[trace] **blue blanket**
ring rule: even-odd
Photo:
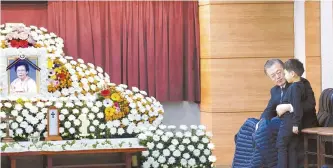
[[[236,148],[232,168],[256,168],[265,167],[272,168],[276,167],[277,161],[277,150],[275,146],[276,142],[276,138],[278,131],[280,123],[280,118],[274,118],[271,120],[261,120],[256,131],[255,130],[255,126],[259,121],[258,119],[250,118],[243,125],[240,129],[235,138]]]

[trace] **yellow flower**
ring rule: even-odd
[[[112,120],[112,119],[114,115],[116,110],[112,107],[106,107],[105,110],[105,120],[108,121]]]
[[[111,99],[114,101],[119,101],[120,97],[121,96],[117,93],[113,93],[111,96]]]
[[[24,103],[23,99],[20,98],[15,101],[19,104],[24,104]]]

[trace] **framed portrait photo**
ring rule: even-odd
[[[8,57],[8,65],[12,65],[8,71],[8,94],[11,95],[24,95],[35,94],[39,94],[40,75],[38,69],[37,71],[36,66],[38,66],[38,57],[34,56],[30,56],[25,59],[20,59],[16,61],[18,57]]]
[[[27,98],[40,97],[47,97],[52,96],[48,91],[48,76],[49,72],[47,66],[47,60],[48,56],[47,54],[47,50],[43,48],[7,48],[5,49],[0,49],[0,96],[12,96],[16,98],[23,97]]]

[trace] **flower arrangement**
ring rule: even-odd
[[[82,59],[79,59],[75,62],[72,57],[66,56],[64,57],[60,57],[50,58],[48,61],[49,76],[48,87],[48,91],[56,97],[75,95],[91,95],[96,93],[103,89],[110,82],[110,78],[107,73],[103,73],[103,69],[97,66],[96,69],[93,64],[89,63],[86,65]]]
[[[44,103],[46,100],[39,100],[41,101],[34,100],[30,101],[21,99],[17,99],[16,101],[11,101],[7,100],[1,101],[0,106],[1,111],[0,113],[0,117],[6,117],[7,114],[16,118],[10,124],[10,130],[9,134],[17,141],[24,140],[28,139],[29,135],[36,134],[40,134],[45,137],[46,119],[46,115],[48,110],[47,107],[51,103],[49,102]],[[1,131],[0,130],[1,137],[5,137],[5,132],[6,124],[2,121],[0,125]]]
[[[44,99],[33,99],[15,98],[2,99],[0,103],[0,117],[4,117],[8,114],[17,118],[10,124],[10,136],[17,140],[27,140],[29,134],[39,134],[45,138],[46,120],[46,114],[50,106],[55,106],[60,112],[59,118],[60,122],[60,126],[59,131],[63,139],[80,139],[83,131],[80,129],[83,123],[82,114],[87,115],[88,133],[87,137],[92,139],[99,138],[124,137],[133,137],[140,132],[140,127],[148,127],[152,125],[157,126],[162,122],[164,111],[161,104],[154,97],[146,97],[146,93],[134,87],[130,90],[126,89],[127,85],[122,84],[117,86],[111,83],[108,86],[108,91],[105,89],[94,95],[84,96],[82,94],[77,97],[74,94],[66,97],[59,97],[46,100]],[[3,138],[6,126],[3,120],[1,123],[1,133]]]
[[[128,114],[130,110],[129,103],[122,95],[122,92],[114,86],[112,86],[99,92],[99,100],[103,102],[103,106],[105,107],[104,111],[105,119],[106,123],[108,121],[118,120],[122,118]]]
[[[142,152],[142,168],[159,167],[169,167],[190,168],[194,167],[209,168],[214,167],[214,162],[216,161],[216,157],[212,155],[212,150],[214,149],[214,145],[211,141],[212,134],[206,131],[203,125],[198,126],[192,125],[189,129],[186,125],[181,125],[177,131],[176,127],[171,125],[172,126],[159,125],[159,127],[150,127],[145,131],[138,135],[139,140],[141,145],[146,146],[149,150]]]
[[[128,139],[120,139],[122,140],[114,139],[106,139],[84,140],[76,140],[54,141],[43,141],[45,142],[40,141],[35,143],[31,142],[27,142],[23,143],[19,142],[7,143],[2,143],[1,146],[1,151],[4,152],[13,153],[18,152],[41,151],[54,151],[77,150],[81,150],[104,149],[108,149],[131,148],[144,148],[138,144],[137,139],[130,138]]]
[[[1,44],[1,48],[26,48],[30,47],[39,48],[43,47],[47,48],[48,52],[54,54],[58,55],[62,55],[63,53],[63,48],[64,46],[63,41],[64,40],[59,37],[58,37],[53,33],[48,33],[46,29],[42,27],[39,29],[35,26],[26,27],[24,24],[12,25],[8,25],[2,24],[0,27],[0,32],[1,36],[0,38]]]

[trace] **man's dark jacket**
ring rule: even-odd
[[[301,78],[302,83],[303,82],[305,90],[305,93],[307,97],[304,102],[303,107],[302,128],[306,128],[319,126],[318,125],[318,123],[316,115],[316,110],[315,108],[316,104],[313,90],[308,80],[304,78]],[[271,97],[267,106],[261,116],[261,119],[264,118],[269,120],[277,116],[276,107],[280,104],[281,100],[281,90],[280,86],[275,86],[271,89],[270,94],[271,92]],[[285,87],[284,89],[283,87],[283,92],[286,93],[287,89],[290,85],[288,82]]]

